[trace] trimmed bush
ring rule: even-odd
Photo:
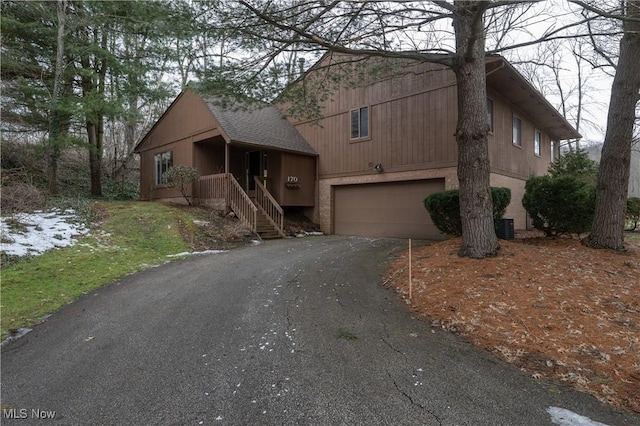
[[[493,204],[493,215],[495,228],[498,229],[499,224],[501,219],[503,218],[507,208],[511,201],[511,192],[509,188],[501,187],[491,187],[492,200]]]
[[[526,183],[524,196],[522,202],[523,206],[532,218],[534,227],[543,231],[548,236],[560,234],[582,233],[590,231],[595,207],[595,186],[575,176],[569,175],[562,175],[557,177],[546,176],[532,177]]]
[[[636,230],[640,221],[640,197],[631,197],[627,199],[627,204],[625,217],[627,224],[628,229],[626,230],[632,231]]]
[[[425,198],[424,203],[425,207],[428,211],[436,227],[443,233],[454,236],[461,236],[461,224],[459,204],[459,190],[450,190],[433,194]]]
[[[433,194],[424,199],[424,203],[425,207],[428,211],[436,227],[443,233],[453,236],[460,236],[462,233],[459,199],[459,190],[450,190]],[[509,188],[505,188],[491,187],[491,192],[493,204],[493,215],[495,228],[497,228],[511,200],[511,192]]]

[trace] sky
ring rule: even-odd
[[[613,78],[610,74],[615,71],[610,68],[595,68],[585,60],[581,60],[579,66],[572,51],[582,49],[584,56],[593,57],[593,51],[587,39],[569,38],[539,45],[535,45],[504,52],[503,55],[512,62],[516,62],[515,67],[525,74],[527,70],[535,71],[535,76],[530,80],[557,109],[562,113],[560,106],[561,100],[556,79],[549,67],[555,60],[559,69],[559,81],[567,99],[567,119],[575,127],[575,116],[577,103],[578,67],[580,67],[584,88],[581,123],[578,130],[583,136],[581,143],[587,145],[603,142],[606,129],[606,122]],[[576,12],[581,8],[570,4],[564,0],[549,0],[534,5],[526,18],[527,25],[509,35],[511,43],[518,43],[542,36],[546,31],[558,29],[580,16]],[[538,64],[518,64],[519,60],[530,60]],[[568,31],[575,33],[578,29],[572,29]]]

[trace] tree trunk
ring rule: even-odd
[[[460,211],[462,226],[462,244],[459,251],[459,256],[479,258],[495,255],[499,247],[494,227],[492,198],[490,191],[490,169],[488,153],[488,128],[486,122],[486,85],[483,14],[488,2],[455,1],[454,26],[456,37],[456,46],[457,58],[453,68],[457,78],[458,112],[456,139],[458,146],[458,175],[460,195]]]
[[[90,121],[87,121],[86,125],[89,147],[89,157],[90,179],[91,185],[90,192],[92,196],[101,196],[101,159],[98,152],[98,125]]]
[[[95,56],[92,68],[90,56],[86,53],[81,56],[81,65],[86,74],[82,76],[82,81],[83,97],[87,98],[91,97],[91,94],[97,92],[98,96],[92,99],[85,105],[86,113],[86,125],[89,153],[90,188],[90,192],[92,196],[98,197],[102,196],[101,178],[102,172],[101,168],[104,132],[104,109],[106,78],[106,72],[107,62],[104,53],[107,48],[107,29],[105,25],[102,32],[100,44],[103,53],[101,57]],[[88,31],[85,29],[83,34],[86,40],[89,40]],[[94,34],[94,41],[98,38],[94,32]]]
[[[584,242],[591,247],[624,250],[624,220],[630,172],[631,149],[636,108],[639,99],[640,81],[640,74],[637,69],[640,53],[640,4],[639,0],[627,2],[627,17],[635,19],[623,21],[624,34],[620,43],[620,53],[611,92],[611,96],[607,122],[607,129],[602,150],[596,194],[596,203],[592,231]]]
[[[50,195],[58,195],[57,174],[58,161],[60,156],[60,139],[63,133],[63,115],[60,109],[60,105],[63,95],[65,82],[64,81],[64,70],[65,66],[64,59],[64,42],[66,15],[66,0],[58,0],[57,5],[57,18],[58,22],[57,41],[57,47],[54,80],[53,94],[51,104],[49,136],[47,154],[48,160],[48,171],[49,189]]]

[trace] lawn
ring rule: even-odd
[[[83,294],[131,273],[178,258],[193,250],[224,249],[247,243],[248,234],[235,220],[221,217],[209,210],[145,202],[99,202],[92,206],[97,222],[92,226],[90,234],[79,238],[73,246],[50,250],[41,255],[22,258],[18,261],[3,265],[0,293],[1,306],[1,332],[4,337],[8,331],[30,326],[38,322],[40,318],[58,309]]]

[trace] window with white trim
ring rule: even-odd
[[[356,139],[365,138],[369,137],[369,107],[362,107],[358,109],[351,110],[351,139]]]
[[[512,124],[512,140],[513,144],[518,146],[521,147],[522,145],[522,120],[514,115],[513,117]]]
[[[541,132],[535,129],[534,134],[534,153],[536,156],[540,156],[541,150],[541,140],[542,142]]]
[[[167,151],[154,155],[155,169],[155,185],[167,185],[168,181],[166,176],[166,172],[173,166],[173,151]]]
[[[550,143],[550,162],[554,162],[556,158],[556,154],[555,149],[556,144],[555,141],[552,140]]]

